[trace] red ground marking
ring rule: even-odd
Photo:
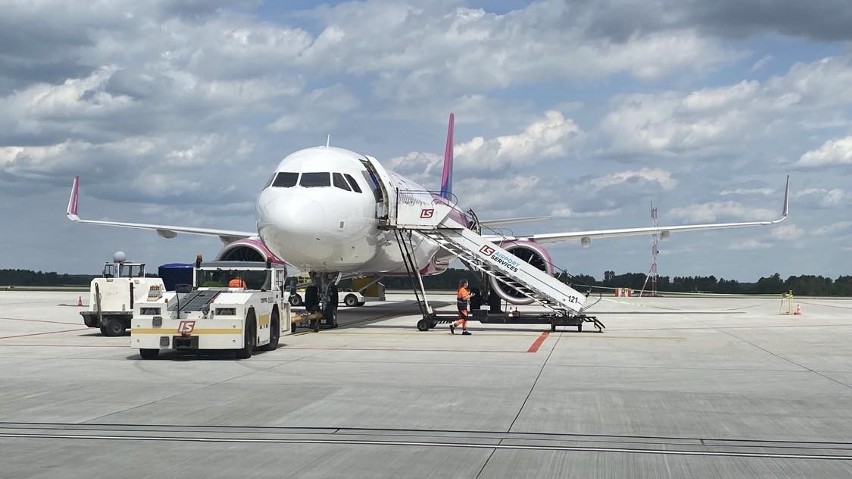
[[[530,353],[536,353],[541,345],[548,336],[550,331],[546,331],[541,333],[531,345],[527,352]]]

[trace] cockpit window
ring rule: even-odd
[[[350,188],[346,181],[341,173],[335,173],[332,173],[332,177],[333,185],[338,188],[348,191],[350,191]]]
[[[314,172],[310,173],[302,173],[300,182],[300,186],[305,187],[322,187],[331,186],[330,179],[330,173],[326,172]]]
[[[272,182],[272,187],[292,187],[296,185],[298,177],[298,173],[292,172],[279,172]]]
[[[353,190],[358,193],[361,193],[362,191],[360,187],[352,176],[348,174],[344,174],[345,177],[352,189]]]

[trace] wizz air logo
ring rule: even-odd
[[[480,248],[479,252],[485,255],[486,256],[490,256],[495,253],[495,249],[494,248],[488,245],[484,245]]]
[[[193,332],[196,321],[180,321],[177,332],[183,336],[189,335]]]
[[[425,209],[421,209],[420,218],[429,219],[427,218],[432,218],[434,214],[434,209],[430,208],[423,208]]]

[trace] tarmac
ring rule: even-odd
[[[781,314],[781,297],[604,298],[590,309],[607,327],[603,332],[565,327],[551,333],[549,325],[470,324],[471,336],[451,335],[445,324],[427,332],[416,331],[417,307],[412,295],[389,293],[387,301],[339,310],[340,328],[315,333],[306,329],[282,338],[280,349],[239,361],[228,354],[163,354],[159,360],[143,361],[127,337],[108,338],[82,324],[75,292],[0,292],[0,477],[18,478],[307,477],[459,477],[463,478],[548,477],[852,478],[852,299],[795,298],[803,315]],[[453,311],[453,296],[430,295],[440,310]]]

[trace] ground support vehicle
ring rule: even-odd
[[[255,349],[269,351],[277,348],[282,334],[289,334],[291,330],[291,316],[289,303],[285,300],[284,287],[287,269],[262,262],[214,262],[203,264],[198,260],[193,271],[193,285],[178,286],[175,297],[137,303],[134,309],[133,327],[131,331],[131,347],[138,348],[143,359],[154,359],[164,350],[191,351],[232,350],[240,360],[251,357]],[[247,286],[235,288],[224,286],[237,277]]]
[[[124,254],[119,252],[115,257],[113,263],[106,263],[104,267],[102,277],[93,279],[90,285],[89,304],[92,309],[80,312],[86,326],[99,328],[102,334],[109,336],[121,336],[130,328],[135,304],[141,301],[153,301],[163,296],[165,292],[163,281],[159,278],[153,278],[145,277],[145,265],[141,263],[128,262],[124,260]]]

